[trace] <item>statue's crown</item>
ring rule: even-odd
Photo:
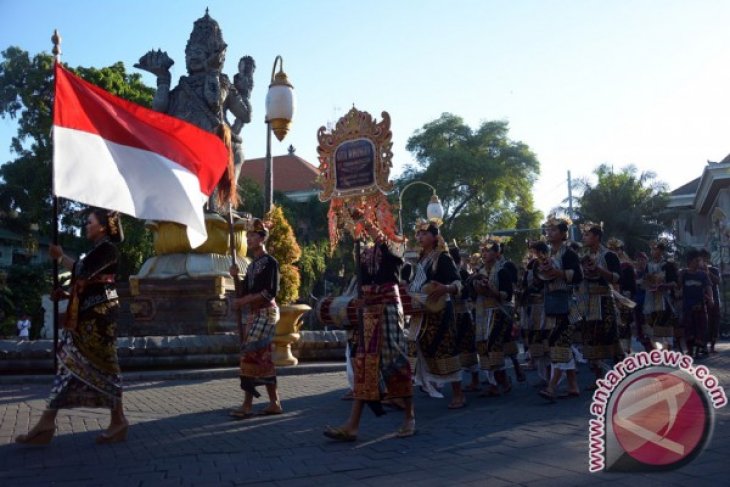
[[[204,16],[198,19],[194,22],[194,26],[186,46],[186,52],[192,44],[204,45],[210,55],[217,54],[221,57],[228,45],[224,41],[220,27],[216,20],[209,16],[207,7],[206,12]],[[222,58],[221,60],[221,68],[222,66]]]

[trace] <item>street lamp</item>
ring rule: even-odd
[[[402,208],[402,198],[405,191],[410,187],[417,184],[425,185],[432,190],[432,195],[426,210],[427,219],[441,225],[443,220],[444,210],[433,186],[427,183],[420,181],[413,181],[405,186],[402,190],[399,191],[398,217],[400,234],[403,235]]]
[[[286,75],[283,71],[283,58],[277,54],[272,69],[271,80],[266,98],[266,116],[265,121],[267,125],[267,145],[265,175],[265,199],[264,212],[269,212],[273,203],[273,161],[271,153],[271,136],[272,130],[281,143],[288,132],[295,110],[295,98],[293,88]],[[277,61],[279,65],[279,72],[276,72]]]

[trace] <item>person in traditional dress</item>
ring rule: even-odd
[[[547,385],[550,379],[550,348],[548,343],[550,331],[545,328],[546,322],[544,318],[544,281],[537,278],[538,267],[549,258],[549,249],[546,242],[540,240],[529,243],[530,257],[523,278],[523,284],[524,294],[523,299],[524,305],[520,314],[523,328],[527,334],[527,347],[532,361],[542,385]]]
[[[584,319],[582,329],[583,357],[588,360],[597,380],[603,376],[603,370],[607,367],[604,361],[617,359],[618,350],[618,332],[619,316],[612,290],[619,282],[621,274],[621,266],[617,255],[601,244],[603,232],[600,225],[590,224],[583,224],[583,245],[581,259],[583,279],[577,291],[579,310]]]
[[[461,280],[455,264],[450,255],[437,225],[432,222],[418,221],[416,237],[421,248],[420,258],[416,266],[414,278],[409,285],[409,292],[426,294],[426,305],[423,312],[412,317],[408,333],[409,345],[409,359],[415,372],[416,383],[428,390],[431,383],[440,384],[451,383],[453,395],[448,409],[457,409],[465,407],[466,401],[461,382],[461,365],[457,339],[456,319],[452,297],[461,293]]]
[[[706,270],[702,269],[702,252],[697,249],[689,249],[686,254],[687,268],[679,272],[678,283],[682,298],[682,315],[688,354],[698,359],[701,350],[707,342],[706,338],[708,317],[708,308],[714,305],[712,282]]]
[[[476,345],[482,369],[486,370],[489,384],[482,394],[487,397],[496,396],[511,391],[511,384],[505,369],[505,359],[512,353],[516,353],[516,346],[512,333],[514,318],[513,296],[515,283],[517,279],[517,270],[513,263],[502,256],[503,244],[497,238],[486,238],[481,245],[483,266],[471,281],[476,295]]]
[[[464,388],[464,392],[480,392],[479,369],[479,362],[475,340],[475,323],[472,316],[473,306],[473,293],[471,287],[466,285],[471,275],[468,261],[463,261],[458,246],[449,247],[449,252],[458,268],[462,286],[461,294],[454,298],[457,327],[457,341],[460,353],[460,360],[463,371],[467,372],[470,378],[469,384]]]
[[[721,300],[720,288],[722,281],[720,269],[712,265],[711,256],[710,252],[706,249],[702,249],[701,254],[702,258],[701,269],[707,273],[712,283],[712,304],[708,306],[708,318],[707,341],[709,344],[709,353],[716,353],[715,346],[719,337],[719,333],[721,317]]]
[[[395,404],[400,404],[405,413],[404,421],[395,434],[401,438],[411,436],[416,432],[414,409],[412,398],[412,376],[407,354],[407,347],[404,332],[404,314],[398,285],[404,260],[396,254],[383,236],[376,233],[374,245],[363,250],[360,267],[362,298],[355,301],[354,305],[362,309],[362,319],[357,323],[353,334],[355,347],[352,359],[354,380],[353,393],[353,402],[349,419],[340,427],[327,427],[323,433],[326,437],[339,441],[356,441],[364,404],[378,404],[374,411],[381,411],[380,402],[386,399]]]
[[[635,301],[637,290],[635,264],[625,252],[623,241],[616,238],[610,238],[607,243],[607,248],[616,254],[620,263],[620,276],[616,291],[626,299],[617,299],[617,305],[619,312],[618,338],[620,349],[620,353],[624,356],[631,354],[631,347],[632,331],[635,327],[634,321],[635,317],[634,309],[636,305]]]
[[[70,293],[60,290],[54,290],[54,299],[69,299],[65,324],[61,331],[57,348],[58,367],[47,406],[38,422],[27,434],[19,435],[14,441],[23,444],[48,444],[56,431],[55,420],[60,408],[110,408],[111,419],[107,430],[95,438],[98,444],[114,443],[126,440],[129,424],[124,414],[122,402],[122,381],[116,346],[116,321],[119,309],[119,302],[115,284],[119,255],[115,244],[124,240],[119,214],[95,207],[88,212],[86,227],[86,237],[95,246],[83,257],[76,261],[65,254],[62,248],[52,244],[49,249],[50,257],[57,260],[72,272],[72,285]]]
[[[646,294],[643,308],[645,320],[654,347],[660,346],[664,348],[671,349],[675,343],[674,339],[677,322],[677,316],[674,306],[673,292],[677,285],[678,271],[675,263],[667,259],[666,255],[667,245],[665,241],[661,240],[651,243],[651,258],[647,264],[647,271],[642,280]]]
[[[247,419],[255,414],[272,415],[282,414],[283,410],[278,394],[276,372],[272,357],[272,341],[280,314],[275,298],[279,291],[280,277],[279,265],[275,258],[267,253],[265,245],[269,235],[268,229],[262,220],[254,218],[251,230],[247,232],[247,245],[253,259],[246,269],[246,275],[237,287],[240,294],[233,302],[234,309],[247,311],[247,322],[241,335],[240,360],[240,386],[244,393],[244,400],[241,407],[230,412],[231,416],[237,419]],[[259,398],[260,394],[256,387],[264,384],[270,403],[258,413],[254,413],[252,405],[254,397]],[[238,278],[238,266],[231,266],[231,276]]]
[[[644,313],[644,305],[646,297],[646,288],[644,284],[644,278],[648,272],[648,255],[644,252],[637,252],[635,256],[635,271],[636,289],[634,314],[635,326],[632,333],[648,353],[653,347],[651,340],[651,330],[646,321]]]
[[[554,401],[556,397],[556,389],[564,371],[568,382],[568,396],[579,396],[580,392],[576,374],[576,358],[572,347],[576,328],[582,319],[572,295],[571,286],[579,285],[583,278],[579,257],[567,244],[567,234],[570,223],[568,219],[551,217],[545,224],[549,246],[549,255],[538,264],[535,274],[535,279],[539,280],[544,292],[543,308],[545,324],[544,329],[549,332],[548,343],[550,349],[551,373],[548,385],[538,392],[540,396],[550,401]]]

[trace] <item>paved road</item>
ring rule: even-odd
[[[332,443],[320,434],[325,424],[339,425],[347,416],[350,403],[339,400],[346,382],[344,372],[281,376],[280,384],[285,415],[231,422],[226,413],[241,401],[237,377],[172,380],[148,379],[138,375],[125,389],[126,410],[132,425],[127,443],[96,446],[93,438],[107,425],[108,413],[101,410],[64,410],[58,416],[58,434],[47,447],[23,447],[12,443],[13,436],[26,432],[42,411],[49,384],[0,382],[0,486],[69,485],[151,485],[155,486],[264,484],[268,486],[327,485],[390,485],[417,481],[419,486],[463,484],[496,486],[517,484],[530,486],[553,485],[687,485],[723,481],[730,472],[730,406],[717,411],[714,436],[704,453],[690,464],[674,472],[647,474],[608,473],[588,474],[587,431],[590,398],[588,394],[551,405],[544,402],[529,384],[518,384],[509,395],[498,398],[480,398],[470,395],[467,408],[449,412],[446,400],[431,399],[416,393],[417,435],[406,440],[391,437],[403,418],[397,411],[377,419],[366,410],[357,444]],[[722,344],[720,353],[703,361],[720,379],[722,385],[730,391],[730,344]],[[586,386],[590,375],[584,367],[578,377]],[[537,380],[533,371],[528,380]]]

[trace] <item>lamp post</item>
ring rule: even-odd
[[[444,210],[436,193],[436,189],[430,184],[420,181],[413,181],[405,186],[399,192],[398,215],[400,235],[403,235],[402,208],[402,198],[405,191],[410,187],[417,184],[425,185],[432,190],[432,195],[429,203],[426,209],[426,213],[428,221],[434,221],[439,224],[443,222]]]
[[[272,69],[271,80],[266,98],[266,107],[267,141],[264,198],[264,213],[270,211],[273,203],[273,159],[271,153],[271,135],[273,131],[278,140],[282,141],[288,132],[295,110],[295,98],[293,88],[286,75],[283,71],[283,58],[277,54]],[[279,65],[279,71],[276,72],[277,61]]]

